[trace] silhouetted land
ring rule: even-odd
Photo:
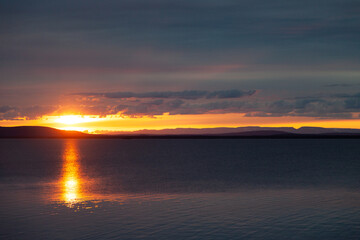
[[[35,126],[21,126],[17,127],[0,127],[0,138],[81,138],[88,137],[91,135],[75,131],[65,131],[47,127]]]
[[[33,126],[22,126],[20,127],[0,127],[0,138],[109,138],[132,139],[146,139],[150,138],[159,139],[210,139],[212,138],[217,139],[225,138],[229,139],[244,138],[360,138],[360,133],[347,131],[348,132],[335,132],[330,128],[328,133],[325,128],[320,128],[322,133],[293,133],[284,131],[274,130],[267,130],[247,131],[227,133],[208,134],[204,133],[200,134],[140,134],[136,133],[132,134],[120,134],[116,135],[96,134],[90,134],[74,131],[66,131],[47,127]],[[313,128],[315,132],[317,132],[318,128]]]

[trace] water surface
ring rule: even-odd
[[[357,239],[360,234],[360,160],[360,141],[352,139],[200,139],[196,140],[184,139],[146,139],[132,140],[110,139],[1,139],[0,144],[0,194],[1,200],[0,213],[1,219],[0,238],[7,239]]]

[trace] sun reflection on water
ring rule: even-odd
[[[135,201],[139,202],[146,201],[158,201],[175,198],[168,194],[154,194],[128,193],[115,191],[111,193],[101,193],[101,179],[96,178],[96,179],[85,176],[86,170],[82,171],[80,150],[78,148],[78,144],[79,140],[75,139],[65,139],[65,145],[62,157],[62,167],[61,176],[57,183],[58,188],[55,195],[53,195],[51,199],[55,196],[56,200],[61,206],[65,206],[76,211],[85,211],[98,208],[103,204],[109,203],[109,202],[121,204],[131,201]],[[115,189],[117,188],[120,183],[116,183]]]
[[[63,166],[61,183],[62,193],[62,200],[66,203],[68,207],[73,207],[75,203],[79,202],[81,197],[81,179],[79,158],[79,154],[77,149],[76,140],[70,139],[65,142],[65,148],[63,156]]]

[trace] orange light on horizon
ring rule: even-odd
[[[324,119],[312,117],[248,117],[241,113],[228,113],[224,114],[213,114],[173,115],[167,114],[151,116],[132,117],[119,114],[102,116],[98,115],[73,115],[51,116],[45,116],[36,120],[6,120],[0,121],[0,126],[43,126],[66,130],[78,131],[90,133],[118,132],[119,131],[135,131],[145,129],[154,130],[184,128],[203,128],[234,127],[256,126],[265,127],[290,127],[299,128],[304,126],[313,127],[338,128],[355,128],[360,129],[360,119]]]
[[[62,115],[60,116],[55,116],[54,122],[68,125],[72,125],[80,123],[91,122],[98,121],[102,119],[97,115]]]

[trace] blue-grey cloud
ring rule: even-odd
[[[75,93],[71,95],[92,96],[98,96],[108,98],[117,98],[121,99],[130,98],[139,98],[137,99],[146,98],[154,98],[167,99],[171,98],[182,99],[191,99],[193,100],[203,98],[212,99],[217,98],[221,99],[230,98],[240,98],[246,96],[250,96],[256,93],[256,90],[250,90],[246,91],[240,90],[232,90],[214,91],[212,92],[208,91],[190,90],[181,91],[153,92],[136,93],[134,92],[121,92],[99,93]]]
[[[149,71],[155,68],[161,71],[183,67],[217,65],[240,63],[258,66],[275,64],[292,65],[333,64],[339,62],[348,64],[359,63],[358,55],[360,51],[357,45],[360,39],[359,27],[360,23],[359,10],[360,6],[352,0],[302,1],[288,1],[284,0],[272,1],[263,0],[221,1],[189,0],[173,1],[165,0],[147,1],[111,0],[98,2],[93,0],[67,1],[56,2],[43,0],[32,1],[31,6],[24,0],[17,1],[2,1],[0,9],[0,31],[2,38],[0,61],[5,68],[11,66],[22,70],[31,68],[57,70],[64,72],[64,68],[79,69],[97,69],[104,71],[133,69],[133,71],[141,69]]]
[[[0,106],[0,120],[7,120],[16,118],[18,115],[17,108],[15,107],[10,106],[6,105],[2,105],[4,106]]]
[[[28,106],[24,107],[18,106],[20,107],[14,107],[4,106],[0,107],[0,120],[8,120],[25,119],[23,118],[30,119],[36,119],[42,117],[42,116],[50,114],[58,109],[58,106],[43,106],[36,105],[32,106]]]
[[[204,93],[200,91],[189,95],[189,93],[177,92],[155,93],[142,93],[139,95],[125,94],[121,94],[114,98],[109,98],[105,97],[98,101],[91,102],[91,105],[85,104],[79,104],[77,111],[82,114],[93,114],[104,116],[111,114],[120,114],[125,116],[136,117],[161,115],[167,113],[172,115],[183,114],[203,114],[242,113],[249,117],[278,117],[282,116],[327,118],[332,119],[341,119],[356,118],[360,108],[360,94],[339,94],[335,96],[292,98],[277,99],[271,100],[261,99],[254,97],[242,98],[232,94],[226,95],[212,93],[211,98],[207,97],[209,92]],[[33,119],[56,112],[61,112],[63,107],[41,106],[17,107],[1,106],[0,119],[9,119],[24,118]],[[100,96],[95,94],[96,97]]]
[[[163,104],[155,105],[148,102],[142,102],[135,104],[126,104],[121,105],[121,110],[124,115],[128,114],[133,116],[138,115],[157,115],[165,113],[174,114],[195,114],[218,113],[243,113],[249,117],[264,117],[297,116],[323,118],[344,119],[357,117],[352,114],[358,112],[360,108],[360,97],[352,97],[347,98],[331,97],[312,97],[300,99],[282,99],[270,101],[260,101],[256,99],[238,100],[226,100],[218,99],[215,101],[205,101],[200,99],[199,101],[179,100],[163,101]],[[172,101],[177,101],[177,104],[172,104]]]
[[[356,84],[340,83],[335,83],[333,84],[328,84],[323,86],[328,87],[335,88],[344,87],[356,87],[360,86],[360,84]]]
[[[17,108],[6,105],[3,105],[5,106],[0,106],[0,113],[5,113],[9,111],[15,110]]]
[[[360,109],[360,92],[359,94],[355,94],[351,96],[348,96],[345,100],[345,106],[347,109],[351,109],[355,111],[355,110],[359,111]]]

